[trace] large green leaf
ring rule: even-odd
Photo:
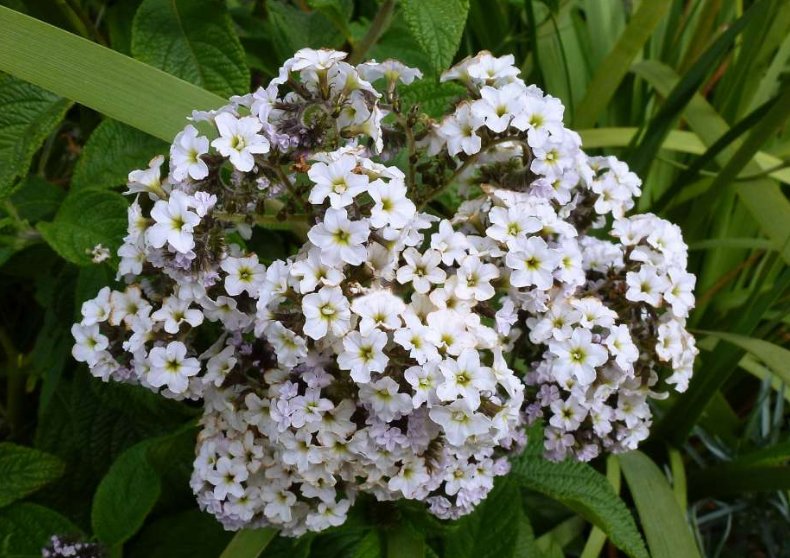
[[[344,35],[335,28],[321,11],[306,12],[281,0],[273,0],[266,5],[269,11],[270,35],[279,59],[283,60],[293,55],[298,49],[306,47],[318,48],[323,47],[340,47],[344,39]]]
[[[94,130],[84,148],[74,171],[71,183],[71,190],[91,188],[96,189],[106,189],[126,184],[128,173],[133,169],[144,168],[152,157],[158,154],[167,152],[168,145],[157,138],[117,121],[109,119],[104,121]]]
[[[146,524],[135,538],[126,545],[124,555],[133,558],[216,558],[223,550],[232,536],[213,516],[195,509],[163,517]]]
[[[182,404],[166,400],[140,387],[112,383],[106,384],[79,370],[74,377],[60,379],[48,406],[42,412],[37,426],[36,447],[58,456],[66,462],[66,472],[61,480],[46,487],[37,496],[49,505],[62,511],[81,524],[89,525],[92,498],[97,486],[117,457],[130,447],[143,440],[172,432],[192,416],[192,412]],[[189,455],[185,464],[171,461],[170,468],[190,467],[193,456]]]
[[[445,538],[445,555],[457,558],[497,558],[515,556],[526,558],[539,555],[530,524],[523,512],[519,487],[511,478],[499,479],[495,488],[473,513],[461,519],[456,526]]]
[[[11,196],[10,201],[20,218],[25,219],[32,223],[53,216],[65,196],[63,189],[36,175],[28,175],[20,184],[15,193]]]
[[[58,125],[71,103],[49,92],[11,76],[0,76],[0,152],[0,201],[11,194],[16,179],[27,174],[33,156],[43,142]],[[3,33],[0,29],[0,52],[3,48]]]
[[[65,259],[78,265],[90,265],[92,261],[90,253],[91,249],[100,244],[114,253],[120,244],[127,228],[127,203],[121,195],[111,191],[91,190],[79,190],[68,195],[61,206],[53,221],[39,223],[38,228],[44,238],[51,247]]]
[[[131,49],[135,58],[225,97],[248,92],[250,79],[244,52],[227,13],[224,2],[217,0],[144,0],[136,13],[133,24]]]
[[[155,68],[28,16],[0,6],[0,70],[94,109],[110,117],[168,141],[185,126],[185,118],[195,109],[213,109],[225,104],[225,99]]]
[[[698,558],[700,555],[691,532],[688,527],[684,513],[680,508],[669,484],[657,465],[644,454],[637,450],[618,456],[627,483],[634,500],[645,533],[652,558]]]
[[[66,518],[57,512],[43,506],[35,504],[18,502],[10,507],[0,510],[0,556],[11,558],[37,558],[41,556],[41,549],[49,542],[51,535],[80,535],[80,529]]]
[[[100,483],[94,497],[92,509],[92,521],[93,531],[103,543],[113,546],[123,543],[138,531],[159,497],[161,487],[159,477],[149,462],[147,455],[150,443],[145,441],[128,449],[118,457]]]
[[[524,456],[514,463],[512,472],[517,481],[526,487],[544,494],[560,502],[581,515],[605,532],[612,542],[631,557],[647,557],[647,552],[632,515],[605,477],[586,464],[572,461],[552,463],[528,451]]]
[[[469,9],[469,0],[402,0],[401,5],[403,16],[410,29],[416,41],[429,57],[434,70],[441,71],[447,68],[452,61],[459,46]]]
[[[671,0],[655,0],[641,4],[612,50],[600,64],[587,88],[585,96],[579,104],[574,115],[574,126],[584,128],[594,125],[597,118],[610,102],[622,80],[627,74],[629,66],[638,55],[671,5]]]
[[[57,457],[35,449],[6,442],[0,444],[0,495],[0,507],[5,506],[36,491],[45,485],[57,479],[64,473],[64,463]]]

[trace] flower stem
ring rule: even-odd
[[[362,61],[368,51],[378,40],[389,27],[392,17],[395,5],[395,0],[385,0],[380,7],[365,36],[355,46],[349,59],[350,64],[357,64]]]

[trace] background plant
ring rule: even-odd
[[[790,6],[785,2],[575,1],[533,2],[443,0],[262,2],[190,0],[96,1],[4,1],[0,11],[0,190],[0,340],[4,352],[0,501],[0,554],[37,555],[53,533],[83,533],[128,556],[198,556],[253,555],[269,542],[265,555],[360,556],[396,555],[483,556],[598,555],[606,544],[632,556],[785,555],[790,481],[786,404],[790,205],[786,197],[790,88],[784,79],[790,54]],[[382,509],[358,505],[346,527],[314,538],[283,540],[268,532],[245,532],[233,539],[194,507],[187,481],[193,453],[195,409],[159,400],[128,386],[99,384],[71,361],[69,327],[80,305],[112,277],[114,261],[93,265],[89,250],[100,243],[114,251],[124,232],[126,200],[118,193],[129,169],[140,167],[165,147],[192,109],[219,106],[223,98],[266,82],[284,59],[302,46],[345,48],[353,59],[396,57],[434,77],[458,58],[485,48],[496,54],[514,53],[525,77],[564,101],[567,125],[581,131],[585,148],[613,150],[645,180],[639,211],[653,211],[681,225],[691,249],[690,269],[698,275],[698,306],[690,320],[703,348],[689,393],[663,402],[646,450],[588,465],[546,463],[532,447],[478,512],[456,524],[439,524],[409,506]],[[293,232],[271,230],[255,250],[268,260],[286,255],[299,240]],[[429,80],[408,92],[428,111],[439,110],[454,92]],[[24,12],[74,35],[24,17]]]

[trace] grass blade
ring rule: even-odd
[[[0,6],[0,70],[84,105],[169,142],[185,124],[185,118],[195,109],[213,109],[225,103],[225,99],[145,64],[28,16]]]
[[[220,558],[258,558],[273,539],[277,533],[274,529],[268,528],[248,530],[239,530],[220,556]]]
[[[638,55],[653,32],[672,4],[671,0],[655,0],[641,4],[611,52],[606,57],[597,68],[584,97],[575,111],[574,127],[584,128],[593,126],[597,118],[609,104],[617,89],[626,75],[631,64]]]
[[[657,465],[642,452],[632,451],[618,457],[627,483],[634,500],[644,530],[651,556],[655,558],[699,558],[700,554],[682,511],[678,505],[671,487]]]
[[[644,133],[639,135],[632,144],[628,160],[633,171],[642,176],[646,176],[655,156],[669,131],[673,128],[680,114],[704,82],[712,69],[726,52],[728,52],[735,40],[758,11],[759,5],[755,4],[726,30],[697,61],[672,90],[659,110],[644,129]]]

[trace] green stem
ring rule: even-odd
[[[380,7],[365,36],[355,46],[349,59],[350,64],[357,64],[362,61],[368,51],[379,39],[388,28],[392,19],[395,5],[395,0],[385,0]]]
[[[425,550],[426,546],[424,537],[405,526],[401,525],[385,531],[386,558],[423,558],[425,555]]]

